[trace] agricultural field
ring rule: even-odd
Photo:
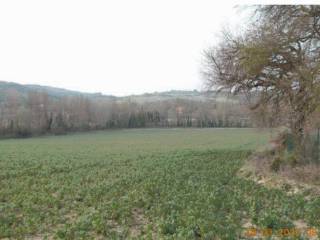
[[[251,181],[237,176],[237,172],[251,152],[267,143],[270,132],[251,129],[132,129],[75,134],[64,136],[54,136],[25,139],[0,140],[0,239],[240,239],[246,224],[251,223],[261,228],[270,228],[274,230],[293,227],[295,222],[299,221],[320,229],[320,199],[316,198],[306,200],[303,195],[288,195],[285,191],[268,189]]]

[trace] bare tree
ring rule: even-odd
[[[222,87],[230,89],[234,93],[243,92],[252,99],[252,109],[264,106],[271,106],[273,116],[275,117],[284,109],[288,110],[287,122],[295,137],[297,147],[303,145],[305,126],[309,116],[313,113],[320,102],[320,6],[280,6],[256,6],[257,21],[252,23],[249,29],[242,35],[233,36],[230,32],[225,32],[221,44],[205,52],[206,62],[204,73],[210,87]]]

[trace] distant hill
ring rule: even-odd
[[[213,91],[207,92],[203,92],[195,90],[191,91],[181,90],[170,90],[172,91],[160,92],[148,93],[137,95],[132,95],[124,97],[118,98],[118,100],[125,100],[129,99],[133,101],[138,103],[151,102],[162,101],[167,100],[182,99],[198,101],[206,101],[209,99],[215,99],[215,100],[220,102],[233,101],[238,101],[238,97],[235,97],[230,95],[225,92],[218,92],[220,93]]]
[[[202,92],[195,90],[191,91],[179,90],[174,90],[163,92],[145,93],[145,94],[125,96],[126,97],[118,97],[110,95],[106,95],[99,93],[88,93],[76,91],[53,87],[29,84],[20,84],[12,82],[0,81],[0,102],[5,100],[6,93],[10,90],[14,90],[24,97],[27,97],[28,93],[34,91],[42,92],[46,92],[49,97],[57,99],[67,96],[84,96],[90,98],[101,98],[113,100],[122,101],[130,100],[139,103],[161,101],[168,100],[181,99],[185,99],[199,101],[204,101],[210,99],[214,99],[217,101],[225,102],[226,101],[239,101],[234,96],[230,96],[226,93],[218,93],[213,91],[209,92]]]
[[[116,97],[108,95],[103,95],[100,93],[87,93],[59,88],[47,86],[28,84],[20,84],[12,82],[0,81],[0,101],[3,101],[5,97],[8,90],[15,90],[21,95],[26,97],[28,93],[34,91],[41,92],[45,92],[47,93],[49,97],[58,99],[65,96],[78,96],[80,95],[92,98],[101,97],[110,98],[115,99]]]

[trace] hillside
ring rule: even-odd
[[[176,99],[183,99],[199,101],[204,101],[210,99],[216,99],[216,101],[237,101],[237,98],[226,93],[225,92],[219,93],[213,91],[209,92],[203,92],[195,90],[191,91],[179,90],[173,90],[164,92],[160,92],[148,93],[137,95],[133,95],[122,97],[118,97],[110,95],[106,95],[99,93],[88,93],[76,91],[53,87],[29,84],[20,84],[12,82],[0,81],[0,102],[4,101],[6,96],[7,92],[13,90],[19,93],[22,97],[27,97],[28,93],[33,91],[42,92],[46,92],[50,98],[58,99],[67,96],[77,96],[81,95],[90,98],[100,98],[121,101],[125,101],[130,100],[139,103],[160,101]]]
[[[81,95],[89,97],[98,97],[102,95],[99,93],[87,93],[75,91],[59,88],[54,87],[37,85],[29,84],[20,84],[12,82],[0,81],[0,101],[4,101],[6,94],[6,92],[12,90],[16,91],[21,95],[25,97],[27,96],[29,92],[35,91],[40,92],[45,92],[52,98],[60,98],[66,96],[74,96]],[[104,95],[104,97],[108,97],[113,98],[115,97],[111,96]]]

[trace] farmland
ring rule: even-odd
[[[307,200],[301,195],[288,196],[285,191],[267,189],[249,180],[239,177],[235,174],[253,150],[267,143],[269,132],[251,129],[134,129],[130,130],[104,131],[63,136],[54,136],[25,139],[0,140],[0,239],[144,239],[238,239],[246,223],[250,222],[260,228],[271,228],[275,230],[286,228],[292,228],[295,221],[305,221],[309,226],[320,227],[320,199],[315,198]]]

